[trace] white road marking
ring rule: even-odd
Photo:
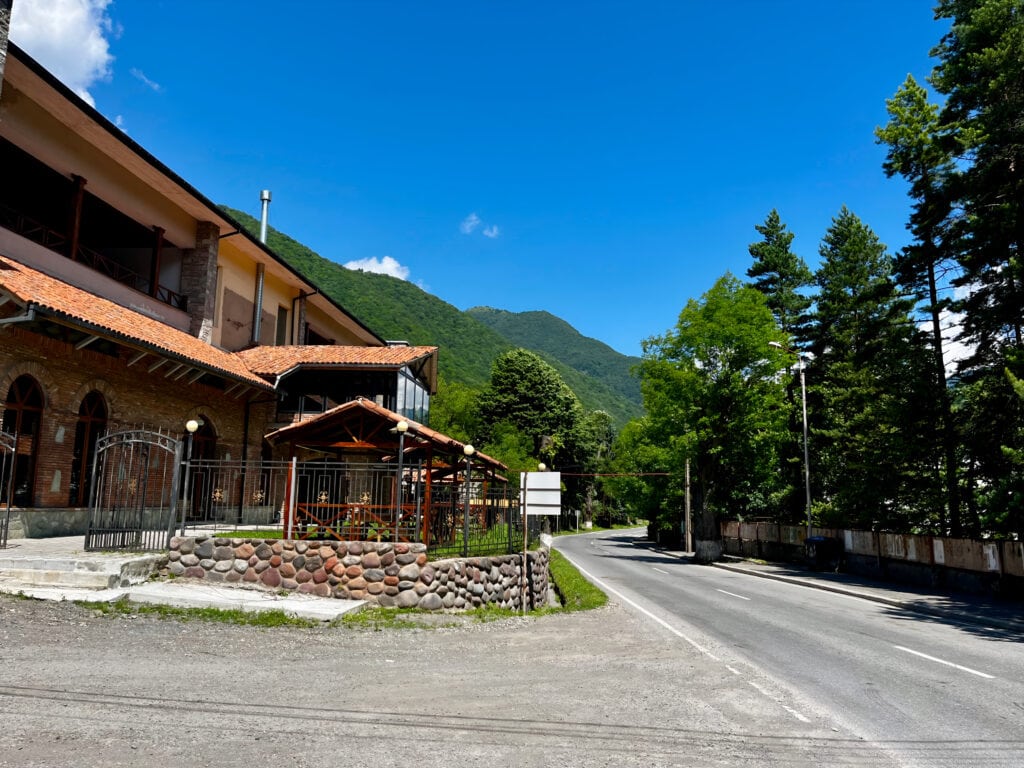
[[[656,622],[675,635],[688,643],[698,651],[714,661],[721,661],[721,659],[662,619],[641,606],[587,571],[563,552],[561,554],[582,574],[602,589],[614,595],[632,607]],[[791,715],[802,722],[808,723],[812,722],[796,710],[782,703],[780,699],[756,683],[748,680],[746,682],[767,698],[777,703]],[[738,670],[726,664],[726,668],[735,675],[742,676]],[[733,595],[742,599],[750,599],[737,595]]]
[[[660,569],[652,566],[653,570],[654,570],[659,573],[666,575],[670,575],[669,572]]]
[[[996,679],[993,675],[978,671],[955,663],[931,656],[915,650],[897,645],[892,646],[897,649],[937,663],[952,667],[977,676],[988,679]]]
[[[740,599],[749,601],[751,598],[740,595],[720,589],[716,589],[718,592]]]
[[[802,722],[809,723],[811,720],[798,711],[784,704],[781,697],[774,694],[755,682],[748,680],[746,682],[752,687],[764,696],[778,704],[791,715]]]
[[[718,657],[684,634],[670,625],[662,619],[636,603],[609,585],[588,572],[562,552],[563,556],[581,573],[605,591],[609,592],[661,625],[675,635],[688,643],[701,653],[716,661],[721,661]]]

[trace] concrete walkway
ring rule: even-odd
[[[212,608],[224,610],[261,611],[279,610],[290,616],[313,620],[330,621],[364,606],[364,601],[324,598],[298,593],[280,593],[262,589],[223,584],[214,584],[192,579],[153,579],[167,559],[162,553],[85,552],[83,536],[38,539],[10,539],[6,548],[0,549],[0,593],[18,594],[37,599],[63,601],[111,602],[125,598],[134,602],[166,605],[183,608]]]

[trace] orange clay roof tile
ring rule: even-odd
[[[349,346],[261,346],[235,353],[253,373],[265,376],[282,374],[300,365],[311,365],[321,367],[375,367],[396,368],[436,354],[437,347],[419,346],[362,347]]]
[[[81,323],[99,331],[106,332],[126,342],[156,350],[169,357],[189,362],[235,380],[242,381],[264,389],[268,388],[268,383],[250,371],[239,357],[232,353],[224,351],[155,319],[73,286],[0,255],[0,286],[22,302],[34,305],[53,317]]]

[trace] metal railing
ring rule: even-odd
[[[53,229],[10,207],[0,204],[0,227],[8,229],[50,250],[63,254],[68,250],[68,239],[66,235]],[[76,249],[75,260],[86,265],[120,283],[150,296],[151,283],[148,278],[126,267],[115,260],[92,248],[79,244]],[[187,297],[158,284],[154,298],[168,305],[181,310],[187,310]]]
[[[474,478],[468,485],[469,515],[464,514],[467,495],[466,482],[449,479],[427,483],[425,467],[416,463],[403,468],[400,489],[397,465],[384,463],[258,461],[192,460],[188,465],[182,497],[180,530],[186,533],[236,533],[241,537],[269,530],[285,538],[305,540],[424,542],[435,556],[493,555],[519,551],[522,546],[522,528],[517,492],[504,484]]]

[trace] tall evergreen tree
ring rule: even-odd
[[[801,318],[812,302],[803,291],[813,284],[813,275],[803,259],[791,251],[791,244],[795,235],[787,230],[776,209],[772,209],[763,224],[755,226],[756,231],[762,235],[762,240],[750,245],[748,250],[754,261],[747,271],[747,276],[751,278],[753,287],[765,295],[768,306],[781,330],[792,339],[796,334]]]
[[[936,440],[941,441],[944,466],[948,530],[956,536],[961,533],[957,444],[943,343],[942,317],[950,305],[949,299],[940,299],[939,276],[952,268],[952,253],[942,236],[951,210],[949,196],[943,190],[954,173],[955,167],[946,134],[939,123],[937,106],[929,102],[926,90],[910,75],[886,106],[890,119],[886,126],[876,129],[877,140],[889,148],[883,167],[887,176],[900,175],[910,183],[909,195],[914,200],[913,211],[908,226],[915,239],[896,257],[895,268],[897,278],[922,304],[931,321],[930,343],[932,348],[934,395],[938,416]]]
[[[949,176],[939,190],[956,204],[944,237],[948,246],[956,249],[962,275],[957,281],[967,292],[960,304],[966,337],[974,349],[972,357],[961,369],[957,408],[964,455],[959,462],[965,469],[965,532],[978,533],[993,520],[1021,512],[998,512],[1020,495],[1000,491],[1011,468],[1000,445],[1014,451],[1024,447],[1024,436],[1019,428],[1024,416],[1021,399],[1014,397],[1004,374],[1006,370],[1020,378],[1024,371],[1024,166],[1024,9],[1020,0],[939,0],[935,16],[952,21],[950,29],[932,53],[939,59],[930,81],[946,99],[939,116],[941,130],[955,140],[957,172]]]
[[[790,345],[798,343],[801,326],[806,320],[805,314],[813,302],[807,291],[813,284],[813,275],[803,259],[790,249],[795,235],[787,230],[776,209],[772,209],[763,224],[754,226],[763,239],[750,245],[748,249],[753,261],[746,274],[752,279],[752,286],[763,294],[778,326],[786,336]],[[785,487],[780,491],[778,513],[774,509],[772,515],[780,522],[794,522],[804,518],[806,504],[804,491],[802,429],[802,403],[798,385],[794,377],[786,379],[786,398],[788,406],[789,438],[780,448]]]
[[[812,475],[823,523],[833,522],[873,529],[933,529],[942,512],[933,489],[940,488],[935,472],[934,443],[921,440],[922,430],[928,429],[929,413],[921,410],[934,390],[930,385],[929,358],[909,313],[911,303],[898,295],[892,275],[892,262],[879,238],[845,206],[833,220],[820,248],[822,262],[817,274],[819,293],[808,330],[814,361],[808,369],[813,444]]]
[[[940,0],[935,16],[953,21],[950,30],[932,52],[939,60],[930,79],[937,90],[947,97],[940,116],[943,129],[956,139],[961,172],[948,178],[942,190],[960,206],[951,233],[955,237],[964,274],[959,282],[971,289],[964,303],[966,331],[976,346],[976,366],[997,368],[1000,376],[1008,347],[1021,348],[1024,317],[1024,119],[1024,8],[1019,0]]]

